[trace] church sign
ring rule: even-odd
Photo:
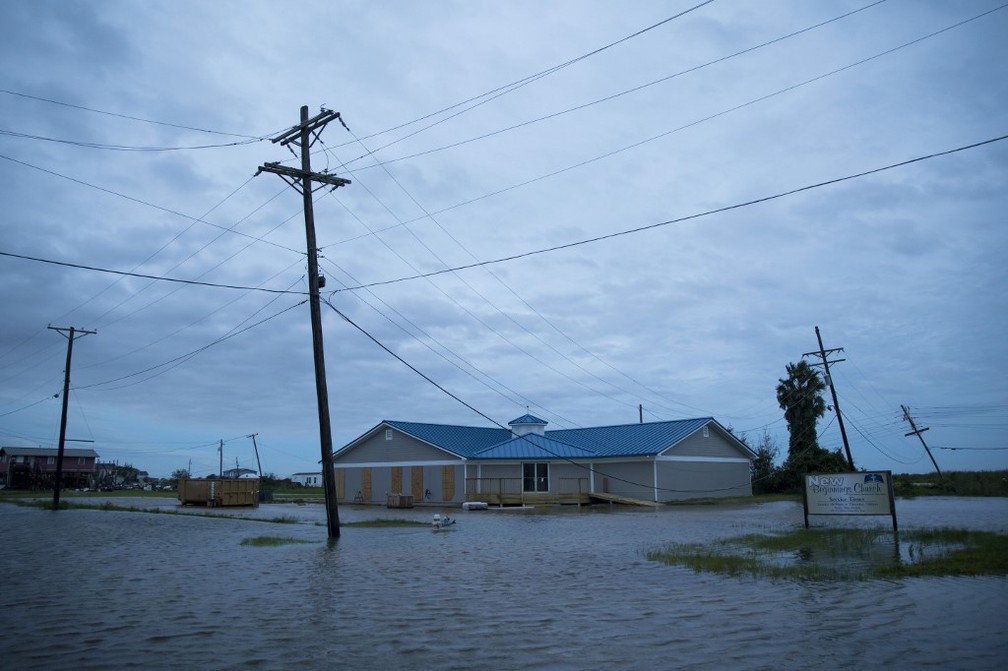
[[[806,529],[809,525],[809,515],[887,515],[892,516],[893,530],[897,530],[891,471],[870,471],[866,472],[824,474],[808,474],[804,476],[803,499]]]

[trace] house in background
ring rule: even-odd
[[[291,482],[306,487],[322,487],[322,472],[299,472],[293,474],[290,478]]]
[[[57,467],[58,448],[0,447],[0,482],[11,488],[26,489],[52,487]],[[95,486],[96,462],[98,455],[93,449],[77,449],[65,448],[62,469],[62,487],[78,488]]]
[[[249,478],[258,478],[259,476],[258,471],[252,469],[236,467],[236,468],[223,471],[222,477],[226,479]]]
[[[385,503],[387,494],[411,494],[417,503],[458,504],[468,500],[507,505],[563,503],[587,503],[593,500],[618,500],[657,503],[687,499],[751,495],[750,465],[756,454],[711,417],[661,422],[546,431],[547,421],[528,414],[509,422],[509,429],[432,424],[386,420],[334,453],[338,499],[366,503]]]

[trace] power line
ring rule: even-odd
[[[651,230],[674,224],[702,218],[775,200],[807,191],[856,179],[924,161],[972,149],[1008,139],[1008,134],[948,150],[934,153],[853,174],[808,185],[766,196],[665,221],[585,239],[489,260],[471,263],[415,275],[357,285],[336,290],[332,293],[382,286],[418,279],[422,279],[448,273],[507,262],[584,245]]]
[[[111,112],[75,104],[6,89],[0,89],[0,93],[80,110],[129,120],[210,134],[247,138],[254,141],[261,140],[268,136],[256,136],[206,129],[169,122],[150,119],[118,113]]]
[[[0,158],[54,176],[112,195],[195,222],[199,222],[225,231],[230,230],[226,227],[162,206],[75,178],[1,154]],[[267,240],[237,231],[230,231],[235,234],[298,254],[301,252]]]
[[[188,329],[202,322],[211,316],[242,299],[245,295],[240,295],[222,305],[174,331],[166,333],[156,340],[104,360],[96,362],[83,368],[105,366],[111,363],[138,353],[168,339],[173,338]],[[277,294],[258,309],[229,330],[225,335],[235,332],[244,324],[281,298],[282,294]],[[295,264],[278,272],[267,281],[271,280],[290,269]],[[287,289],[301,282],[299,278],[289,285]],[[150,303],[141,310],[154,304]]]
[[[158,372],[138,382],[118,386],[111,389],[119,389],[146,381],[165,373],[210,348],[233,338],[261,325],[303,304],[308,301],[301,301],[282,310],[266,318],[239,330],[231,332],[203,346],[172,359],[130,374],[83,386],[75,386],[74,390],[92,389],[113,384],[154,371]],[[108,391],[107,388],[100,391]]]
[[[676,133],[808,85],[890,54],[959,27],[1007,7],[1007,3],[996,8],[889,49],[825,73],[800,82],[677,127],[610,151],[500,189],[471,198],[437,210],[432,214],[439,214],[462,207],[518,189],[603,160]],[[401,223],[383,230],[407,225],[425,218],[421,216]],[[335,244],[345,243],[359,238],[349,238]]]
[[[263,141],[265,138],[250,139],[226,143],[180,146],[148,146],[109,144],[36,135],[3,129],[0,129],[0,135],[17,138],[35,140],[101,150],[128,152],[162,152],[232,147],[250,144]]]
[[[124,271],[37,257],[12,253],[0,250],[0,256],[3,256],[42,263],[96,272],[175,283],[207,287],[249,291],[255,291],[278,294],[306,295],[306,292],[300,291],[281,290],[258,287],[207,282]]]
[[[704,63],[613,94],[555,112],[442,146],[383,161],[378,165],[385,165],[435,153],[485,139],[543,121],[552,119],[599,104],[611,101],[627,95],[638,92],[656,85],[763,48],[841,20],[886,2],[888,0],[877,0],[877,1],[846,13],[762,43]],[[361,156],[346,163],[351,164],[365,157]],[[363,169],[378,166],[364,166]]]
[[[464,312],[486,329],[523,354],[562,377],[595,393],[599,393],[616,402],[636,408],[637,402],[629,402],[607,393],[592,388],[536,356],[481,318],[438,285],[429,280],[430,284]],[[588,370],[555,347],[541,336],[519,322],[499,307],[463,277],[457,276],[458,280],[499,314],[530,336],[538,341],[573,366],[600,382],[626,394],[630,392]],[[380,166],[405,195],[441,230],[457,245],[473,259],[478,258],[454,236],[443,227],[440,223],[385,166]],[[434,250],[423,241],[409,226],[405,228],[421,246],[443,266],[447,267],[447,262]],[[358,179],[358,185],[362,186],[392,217],[401,222],[400,218],[372,191]],[[380,242],[407,265],[416,271],[417,267],[406,259],[381,238],[376,236]],[[513,294],[528,305],[513,289],[487,268],[488,273]],[[377,161],[370,149],[358,138],[359,144]],[[352,130],[346,129],[356,138]],[[362,226],[365,223],[358,218]]]
[[[395,131],[463,106],[475,101],[481,101],[445,118],[384,145],[376,151],[386,148],[477,107],[565,68],[646,33],[711,3],[714,0],[707,0],[692,7],[603,46],[559,64],[468,99],[402,124],[364,137],[365,140]],[[345,146],[352,143],[348,142],[338,146]]]
[[[488,389],[499,395],[510,403],[515,403],[517,398],[522,404],[530,405],[542,410],[546,414],[574,427],[573,422],[562,416],[548,411],[531,399],[480,369],[470,361],[461,356],[458,352],[446,346],[425,330],[370,290],[366,290],[369,294],[426,338],[426,340],[419,337],[394,320],[387,314],[381,311],[358,293],[352,294],[354,298],[362,302],[404,333],[450,364]],[[325,260],[354,281],[358,281],[347,270],[330,261]],[[431,343],[438,345],[443,352],[435,348]],[[509,398],[501,389],[513,395]]]
[[[954,451],[997,451],[1008,450],[1008,447],[960,447],[938,446],[934,446],[933,449],[949,450]]]

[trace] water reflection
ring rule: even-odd
[[[642,552],[669,542],[706,542],[750,532],[796,528],[802,524],[801,505],[784,502],[757,506],[672,508],[654,512],[601,509],[457,514],[458,532],[437,535],[426,528],[345,528],[339,541],[326,543],[322,506],[265,506],[253,514],[266,518],[295,514],[302,524],[280,525],[254,521],[79,510],[53,512],[0,505],[0,623],[7,635],[0,654],[5,668],[103,669],[130,662],[153,668],[373,668],[407,666],[442,669],[725,668],[863,668],[866,660],[896,667],[999,668],[1008,648],[1002,624],[1008,600],[1005,578],[878,580],[851,583],[783,582],[707,575],[646,560]],[[1008,507],[1003,500],[900,502],[901,527],[964,523],[993,530],[1008,530]],[[434,511],[344,507],[340,517],[349,522],[378,517],[410,517],[427,522]],[[240,546],[242,539],[265,535],[293,537],[316,542],[272,547]],[[903,546],[879,544],[877,552],[891,560]]]

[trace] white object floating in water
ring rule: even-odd
[[[461,507],[465,510],[487,510],[489,507],[488,503],[484,502],[473,501],[471,502],[464,502]]]
[[[449,527],[455,524],[455,520],[446,515],[435,514],[432,523],[432,530],[437,531],[446,530],[446,527]]]

